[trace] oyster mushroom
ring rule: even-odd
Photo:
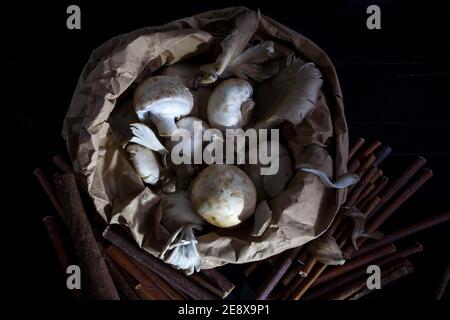
[[[199,215],[209,223],[218,227],[228,228],[237,226],[247,220],[254,212],[256,204],[256,191],[252,181],[242,170],[232,165],[215,164],[208,167],[199,173],[193,183],[191,193],[191,200],[193,207]]]
[[[157,158],[153,150],[142,146],[138,144],[130,144],[126,147],[126,151],[129,153],[130,159],[136,171],[145,183],[152,185],[155,185],[159,182],[161,174],[161,168]]]
[[[196,213],[192,206],[190,201],[188,192],[180,190],[174,193],[161,195],[163,210],[163,212],[161,220],[161,224],[170,232],[174,232],[181,227],[189,225],[200,232],[205,224],[203,219]]]
[[[161,167],[160,163],[157,158],[155,152],[159,153],[164,158],[168,155],[168,150],[164,147],[150,128],[144,124],[140,123],[135,123],[130,125],[132,136],[126,149],[130,155],[130,158],[136,170],[145,183],[154,185],[159,181],[161,182],[162,190],[166,193],[175,192],[176,188],[176,183],[175,178],[170,169]]]
[[[313,110],[321,94],[320,90],[323,83],[322,74],[318,68],[312,63],[307,63],[293,56],[289,60],[290,64],[283,69],[274,77],[260,85],[255,95],[255,99],[258,107],[255,111],[255,128],[275,128],[285,121],[289,122],[295,126],[299,125],[309,112]]]
[[[161,225],[165,227],[171,235],[160,254],[161,259],[179,269],[184,270],[187,274],[191,274],[195,271],[200,271],[201,259],[196,247],[197,242],[194,233],[194,229],[200,231],[202,230],[205,223],[203,219],[193,210],[188,193],[184,191],[178,191],[171,194],[163,194],[161,202],[162,210]]]
[[[186,87],[191,90],[195,88],[195,81],[199,72],[200,65],[198,63],[182,61],[172,65],[171,65],[161,69],[160,75],[167,76],[178,79]]]
[[[141,121],[145,121],[149,119],[156,125],[158,132],[160,136],[171,136],[177,128],[174,120],[189,114],[193,107],[193,97],[191,93],[178,79],[167,76],[155,76],[143,81],[136,89],[134,95],[134,106],[136,114]]]
[[[228,128],[241,128],[247,124],[255,104],[251,98],[253,93],[253,89],[249,82],[245,80],[235,78],[231,78],[223,81],[214,89],[209,98],[207,109],[207,116],[209,124],[213,127],[223,131]]]
[[[258,200],[262,200],[268,198],[273,198],[282,193],[289,180],[290,180],[294,173],[294,164],[290,152],[285,147],[275,140],[269,141],[261,141],[257,146],[256,151],[251,148],[248,153],[257,152],[262,147],[261,144],[263,143],[267,144],[266,150],[270,151],[271,153],[271,159],[277,159],[278,163],[278,170],[276,174],[270,175],[261,175],[261,167],[266,167],[258,160],[258,164],[245,164],[243,167],[244,172],[248,175],[253,182],[257,191]],[[272,154],[276,149],[278,149],[278,154]],[[274,148],[276,143],[278,148]],[[267,166],[271,166],[270,162]]]

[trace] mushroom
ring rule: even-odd
[[[261,17],[259,12],[245,11],[237,16],[234,22],[234,26],[230,34],[221,41],[220,46],[222,50],[215,62],[204,65],[200,67],[201,74],[198,80],[199,83],[204,85],[213,83],[218,80],[232,76],[244,79],[251,79],[260,82],[274,75],[278,72],[278,64],[276,61],[266,62],[274,57],[274,43],[271,41],[264,41],[258,44],[252,46],[248,44],[253,38],[257,38],[258,36],[253,37],[257,30]]]
[[[171,151],[174,150],[175,153],[179,154],[180,152],[187,153],[186,156],[191,160],[187,163],[183,163],[179,164],[174,167],[177,177],[177,188],[186,189],[191,181],[195,171],[195,164],[201,164],[203,148],[203,134],[205,130],[209,129],[209,125],[199,118],[189,116],[179,120],[176,124],[178,129],[186,129],[190,136],[190,141],[183,138],[179,142],[171,140],[167,140],[166,145],[167,149]],[[195,163],[195,154],[199,155],[200,163]],[[195,133],[196,127],[194,126],[198,124],[199,132]],[[176,133],[172,136],[175,137]]]
[[[183,129],[188,131],[190,135],[190,141],[183,140],[179,142],[171,140],[167,140],[166,145],[167,149],[171,150],[177,145],[184,151],[188,152],[192,161],[194,158],[194,154],[197,152],[202,151],[203,141],[203,134],[205,130],[209,129],[209,125],[204,121],[199,118],[190,116],[183,118],[176,122],[177,129]],[[197,124],[199,129],[201,128],[200,132],[195,133],[195,124]],[[195,136],[197,134],[200,136]],[[183,145],[179,145],[180,143]],[[189,144],[186,143],[189,142]]]
[[[307,63],[294,56],[290,56],[287,63],[291,63],[280,71],[276,76],[260,85],[255,95],[255,99],[258,107],[255,111],[255,128],[275,128],[285,121],[289,122],[295,126],[299,125],[310,111],[313,110],[320,95],[320,90],[323,83],[322,75],[318,68],[312,63]]]
[[[278,166],[278,170],[276,174],[270,175],[261,175],[261,167],[269,166],[272,164],[270,163],[266,165],[261,164],[259,157],[257,164],[249,164],[248,162],[243,167],[244,172],[248,175],[255,185],[256,191],[257,189],[258,200],[262,200],[268,198],[273,198],[282,193],[289,180],[290,180],[294,173],[294,167],[292,158],[290,152],[276,140],[272,140],[270,141],[261,141],[257,146],[257,148],[250,148],[248,153],[249,155],[253,152],[257,153],[262,147],[262,143],[267,144],[266,149],[270,154],[270,159],[275,159],[277,156]],[[278,154],[272,154],[277,150],[278,148]],[[277,144],[277,148],[274,148],[275,144]]]
[[[191,139],[187,139],[181,135],[180,141],[175,141],[172,139],[178,135],[175,132],[171,140],[167,140],[166,145],[167,149],[174,152],[170,156],[178,155],[183,158],[183,163],[173,163],[172,160],[170,166],[173,165],[177,178],[177,188],[182,189],[186,189],[189,185],[196,171],[196,164],[201,164],[203,149],[203,133],[210,128],[208,124],[199,118],[193,117],[188,117],[178,120],[177,125],[178,129],[184,129]],[[196,163],[196,153],[199,162],[200,163]]]
[[[201,231],[205,223],[203,219],[196,213],[192,206],[190,201],[188,192],[180,190],[174,193],[161,195],[162,206],[163,212],[161,220],[161,224],[171,233],[175,232],[179,227],[190,225],[196,230]]]
[[[144,124],[140,123],[134,123],[130,125],[132,136],[127,147],[132,162],[136,170],[143,180],[147,183],[154,185],[159,181],[161,182],[162,190],[166,193],[176,192],[176,182],[173,173],[168,168],[162,168],[156,156],[155,152],[159,153],[164,159],[168,154],[168,150],[164,147],[150,128]]]
[[[168,66],[161,69],[159,75],[167,76],[178,79],[186,87],[191,90],[195,88],[195,81],[199,72],[200,65],[198,63],[187,61],[182,61],[172,65]]]
[[[256,191],[252,181],[242,170],[232,165],[216,164],[208,167],[201,171],[194,181],[192,186],[191,195],[191,200],[193,207],[199,215],[209,223],[218,227],[228,228],[237,226],[247,220],[254,212],[256,205]]]
[[[212,127],[219,129],[223,131],[228,128],[241,128],[247,124],[255,104],[251,98],[253,93],[253,89],[250,83],[245,80],[235,78],[231,78],[221,82],[212,92],[209,98],[207,110],[207,115],[208,121]]]
[[[171,235],[160,254],[161,259],[179,269],[185,270],[186,274],[191,274],[195,271],[200,271],[201,259],[196,247],[196,240],[193,229],[201,231],[205,223],[203,219],[193,210],[188,193],[184,191],[178,191],[174,193],[162,195],[161,202],[162,210],[161,225],[168,230]]]
[[[171,136],[176,129],[175,118],[179,118],[188,115],[191,111],[193,107],[193,97],[191,93],[178,79],[167,76],[155,76],[143,81],[136,89],[134,95],[134,106],[136,114],[141,121],[145,121],[149,118],[156,126],[160,136]]]
[[[135,169],[144,182],[152,185],[156,185],[159,181],[161,174],[161,168],[157,158],[154,152],[150,149],[145,147],[138,144],[130,144],[126,147],[126,151],[129,153],[131,162],[132,162]]]

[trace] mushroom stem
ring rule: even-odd
[[[156,114],[150,114],[150,118],[152,121],[156,126],[159,134],[164,137],[169,136],[171,136],[177,129],[177,128],[174,117],[172,116],[163,116]]]

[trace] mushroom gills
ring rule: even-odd
[[[161,259],[177,268],[185,271],[188,275],[200,270],[201,264],[201,258],[196,247],[197,241],[194,234],[194,229],[201,230],[205,224],[203,220],[193,209],[187,192],[183,191],[178,191],[174,193],[162,195],[161,205],[162,211],[161,225],[167,229],[171,234],[160,254]]]

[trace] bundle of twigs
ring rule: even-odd
[[[398,249],[394,243],[399,239],[450,220],[450,211],[404,227],[384,236],[380,240],[368,240],[360,235],[376,232],[393,213],[432,177],[432,171],[424,167],[426,160],[421,157],[415,158],[398,177],[391,180],[385,176],[379,166],[391,152],[391,148],[376,141],[368,144],[360,137],[349,150],[348,171],[358,174],[361,178],[358,184],[348,189],[347,200],[324,236],[333,237],[341,249],[346,262],[341,266],[329,266],[321,262],[307,250],[307,246],[295,248],[265,260],[250,263],[243,273],[249,278],[262,264],[270,264],[273,269],[256,290],[255,299],[358,299],[373,291],[366,286],[368,265],[377,265],[381,271],[381,286],[386,285],[415,271],[408,257],[423,250],[422,244],[415,243]],[[76,264],[82,268],[85,286],[80,290],[71,290],[74,298],[109,299],[143,299],[150,300],[215,299],[226,298],[236,286],[216,269],[205,270],[191,276],[187,276],[142,250],[118,227],[106,226],[93,209],[89,198],[78,191],[86,189],[63,157],[58,155],[51,160],[59,171],[53,175],[54,183],[47,179],[42,169],[38,168],[34,173],[54,207],[57,215],[46,216],[43,220],[64,273],[70,265]],[[359,212],[358,221],[348,215],[349,209]],[[64,243],[64,232],[70,235],[71,243]],[[71,251],[76,251],[76,258],[69,255]],[[441,293],[445,288],[446,282],[440,286]],[[76,250],[67,250],[71,245]]]
[[[208,300],[226,298],[236,286],[217,270],[204,270],[194,275],[187,276],[141,249],[121,229],[108,226],[99,218],[94,209],[90,210],[84,209],[92,207],[89,199],[83,201],[79,189],[84,190],[83,186],[72,171],[72,167],[65,162],[62,156],[58,155],[53,158],[53,162],[61,173],[54,174],[54,184],[49,181],[41,168],[37,168],[34,173],[43,189],[54,206],[57,216],[52,215],[44,217],[43,221],[48,231],[54,250],[58,257],[64,274],[70,265],[78,265],[82,271],[84,282],[81,290],[75,289],[71,291],[75,299],[87,298],[92,299],[110,299],[181,300],[195,299]],[[64,242],[64,232],[70,235],[71,243]],[[76,252],[76,257],[69,255],[72,251]],[[69,250],[71,245],[76,250]]]
[[[381,284],[385,285],[401,278],[413,272],[413,267],[407,257],[423,250],[422,244],[413,244],[405,248],[397,248],[393,242],[415,233],[450,220],[450,212],[443,213],[400,229],[390,234],[386,234],[379,240],[371,240],[366,242],[367,238],[360,238],[361,234],[374,234],[393,213],[433,176],[432,170],[423,167],[427,161],[422,157],[415,158],[400,175],[392,180],[385,176],[379,166],[393,150],[388,146],[382,146],[378,140],[366,145],[364,139],[359,137],[350,149],[349,154],[348,171],[358,174],[361,178],[358,184],[349,188],[346,202],[327,231],[322,237],[333,237],[341,249],[346,262],[341,266],[330,266],[322,262],[308,251],[307,246],[291,250],[271,259],[270,264],[274,265],[273,270],[256,291],[254,299],[357,299],[371,292],[366,285],[368,266],[375,265],[381,268]],[[249,264],[244,273],[249,277],[264,261]],[[349,217],[348,212],[354,210],[359,213],[358,220]]]

